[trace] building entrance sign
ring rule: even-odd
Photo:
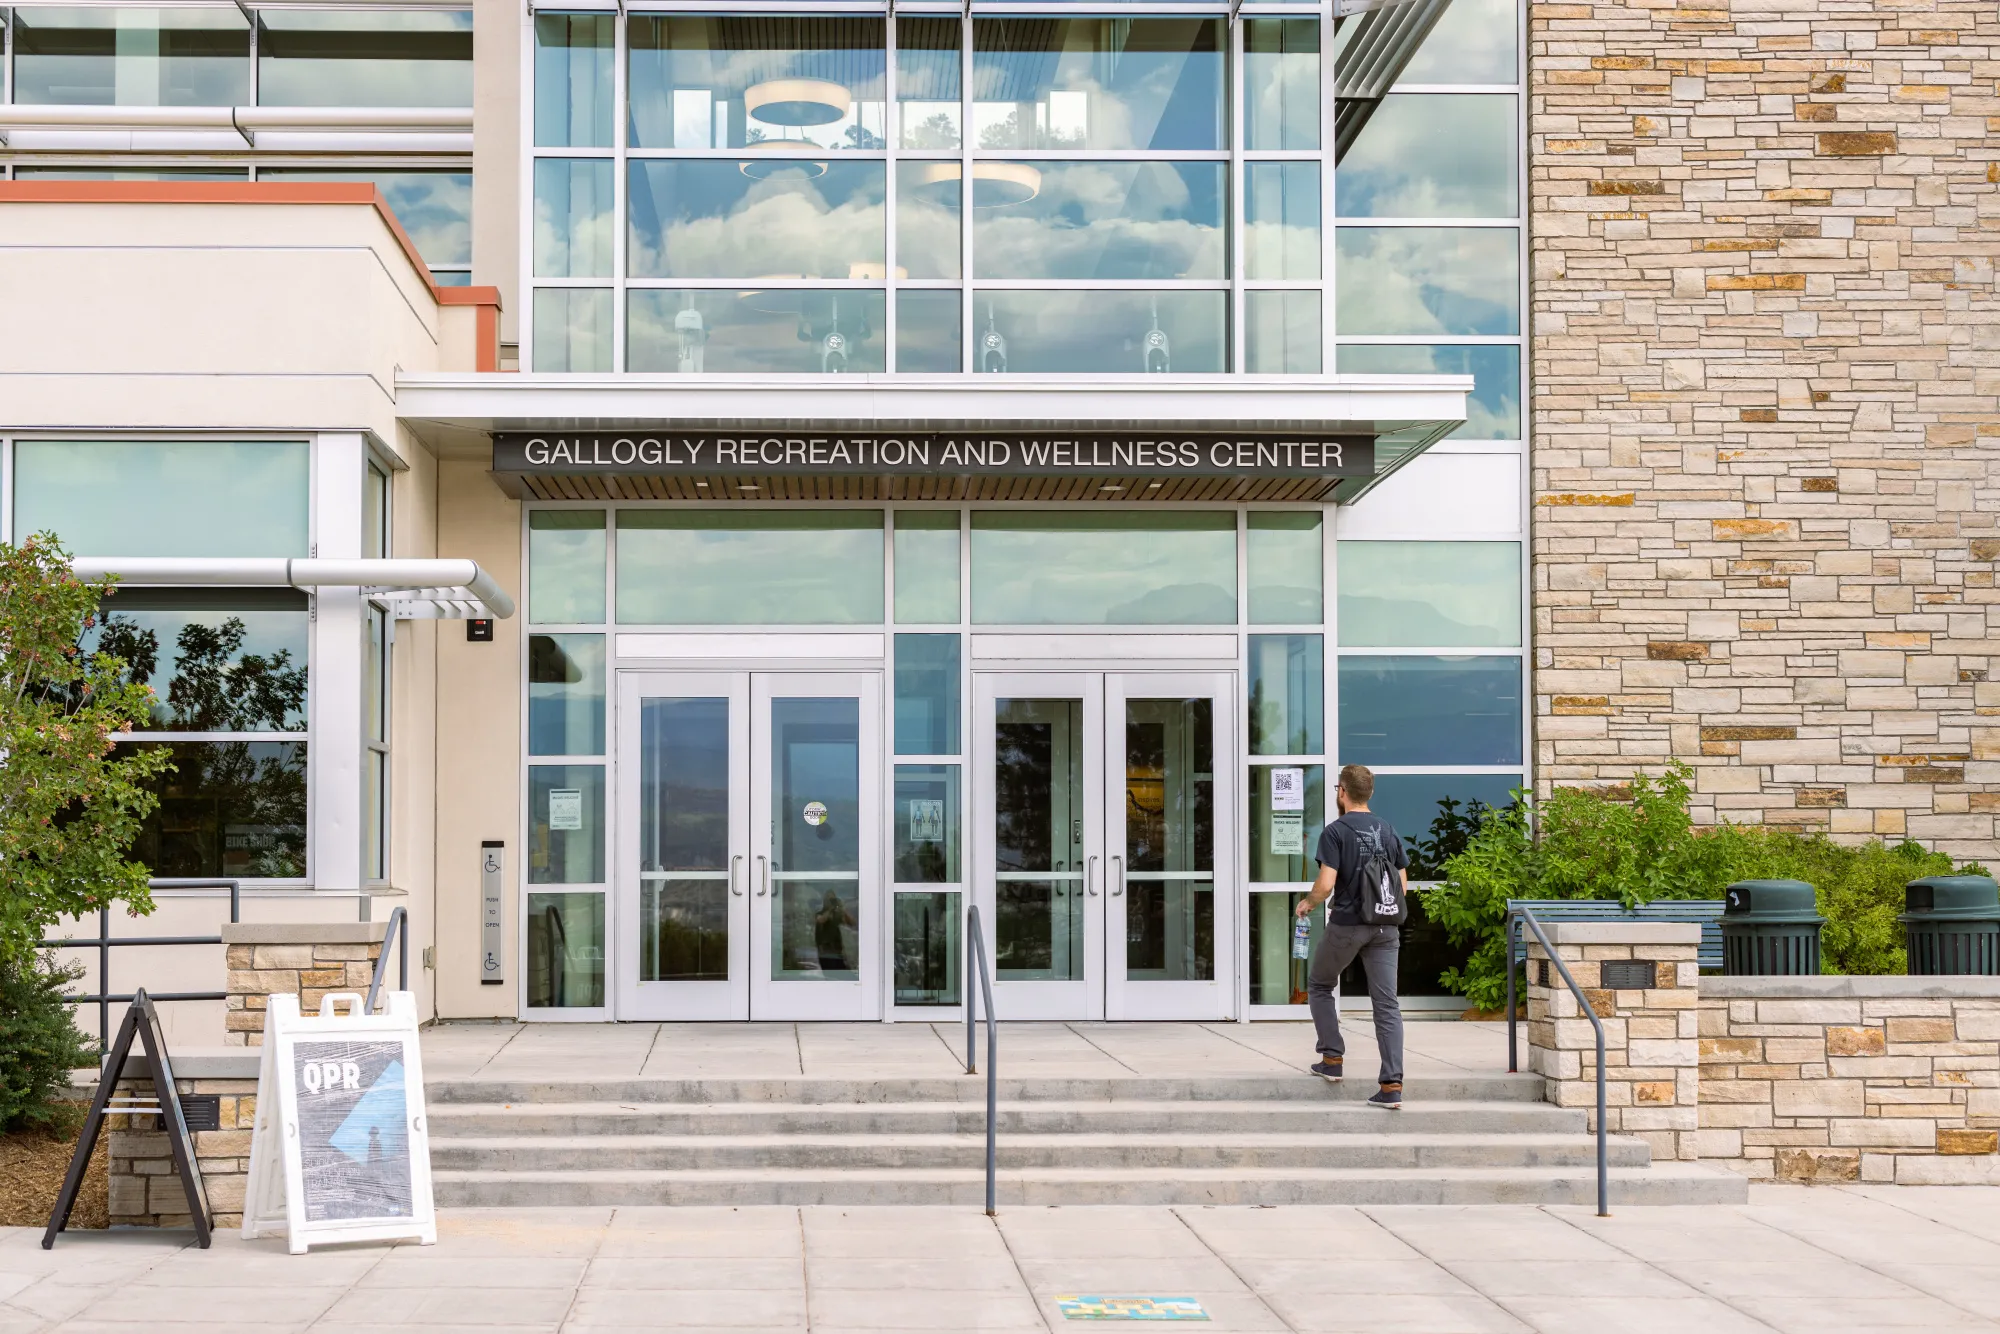
[[[1136,427],[1128,431],[998,431],[847,433],[747,426],[734,431],[696,430],[574,434],[496,434],[492,470],[501,474],[643,476],[732,474],[999,477],[1123,474],[1202,477],[1372,478],[1376,469],[1374,436],[1311,431],[1218,433]]]

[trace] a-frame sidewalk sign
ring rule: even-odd
[[[171,1067],[168,1051],[153,1002],[144,989],[139,989],[130,1004],[100,1075],[97,1090],[41,1244],[44,1249],[52,1249],[58,1233],[65,1229],[106,1116],[158,1113],[168,1136],[174,1170],[181,1180],[199,1247],[210,1246],[212,1218]],[[114,1092],[122,1077],[151,1078],[155,1095],[150,1099],[127,1097],[114,1099]],[[135,1035],[140,1043],[139,1069],[129,1069]]]
[[[292,1254],[304,1253],[309,1246],[350,1241],[412,1240],[433,1245],[436,1235],[416,1003],[411,992],[390,992],[385,1014],[368,1014],[362,996],[337,992],[322,999],[319,1015],[301,1015],[297,996],[278,994],[268,998],[243,1226],[245,1240],[282,1233]]]

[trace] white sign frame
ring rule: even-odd
[[[413,1240],[425,1245],[436,1244],[436,1227],[416,1003],[411,992],[390,992],[385,1014],[367,1015],[361,995],[341,992],[324,997],[317,1016],[301,1015],[297,996],[282,994],[269,996],[242,1228],[244,1239],[283,1233],[291,1254],[304,1254],[310,1246],[360,1241]],[[291,1078],[296,1042],[345,1038],[401,1043],[411,1182],[410,1217],[307,1221],[298,1095]]]

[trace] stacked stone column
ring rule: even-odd
[[[1654,1160],[1695,1159],[1699,1116],[1698,963],[1699,925],[1657,922],[1544,923],[1551,945],[1584,992],[1605,1030],[1607,1131],[1647,1139]],[[1523,926],[1528,941],[1527,1024],[1530,1069],[1544,1077],[1548,1102],[1586,1110],[1595,1131],[1597,1061],[1593,1025],[1543,950]],[[1603,965],[1614,960],[1651,963],[1651,987],[1617,989],[1607,988]]]

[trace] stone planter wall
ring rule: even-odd
[[[226,1044],[261,1046],[267,996],[280,993],[298,995],[302,1013],[317,1013],[321,999],[330,992],[367,992],[386,926],[379,921],[329,924],[226,924],[220,929],[227,953]]]
[[[1545,923],[1552,944],[1605,1027],[1608,1131],[1647,1139],[1655,1161],[1696,1157],[1698,1070],[1696,1036],[1699,926],[1656,922]],[[1576,999],[1551,966],[1545,986],[1540,978],[1548,956],[1529,934],[1527,1005],[1528,1068],[1544,1076],[1547,1101],[1586,1110],[1595,1129],[1596,1089],[1595,1031]],[[1628,959],[1651,963],[1652,987],[1615,990],[1606,986],[1605,963]]]
[[[2000,1184],[2000,977],[1709,977],[1700,982],[1700,1157],[1733,1166],[1760,1180]]]
[[[255,1115],[259,1054],[254,1051],[171,1051],[179,1093],[218,1095],[221,1129],[193,1132],[196,1158],[216,1227],[240,1227],[246,1191],[251,1136]],[[107,1117],[110,1224],[116,1226],[186,1227],[190,1225],[183,1186],[173,1167],[168,1139],[155,1115],[128,1115]],[[152,1096],[151,1079],[120,1080],[121,1094]]]

